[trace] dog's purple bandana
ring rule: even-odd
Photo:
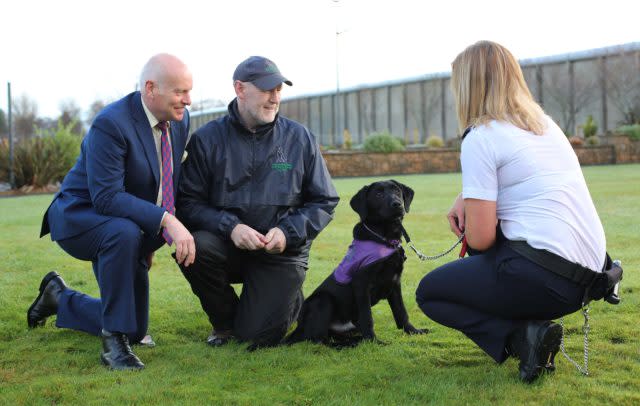
[[[356,240],[350,245],[346,254],[342,261],[335,270],[333,274],[335,281],[341,284],[349,284],[353,277],[354,273],[360,269],[381,259],[388,257],[394,253],[401,242],[397,240],[390,241],[391,246],[373,241],[367,240]]]

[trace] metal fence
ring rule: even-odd
[[[378,132],[387,131],[404,140],[407,145],[424,143],[429,136],[436,135],[448,140],[458,137],[457,122],[450,87],[450,72],[446,72],[358,87],[335,91],[283,99],[280,108],[281,114],[305,125],[315,134],[320,144],[326,146],[341,146],[348,135],[354,145],[362,143],[366,136]],[[549,115],[554,118],[568,135],[580,134],[580,126],[592,114],[598,126],[600,134],[613,130],[622,123],[640,119],[640,41],[627,44],[553,56],[520,60],[521,67],[533,95]],[[205,123],[226,113],[226,108],[192,113],[192,130],[197,129]]]

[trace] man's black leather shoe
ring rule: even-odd
[[[214,328],[211,333],[207,338],[206,343],[210,346],[215,347],[219,347],[227,344],[233,337],[233,336],[230,330],[226,330],[221,332],[217,332]]]
[[[125,334],[116,332],[110,332],[103,329],[101,334],[103,347],[103,351],[101,355],[101,359],[104,365],[113,370],[140,370],[144,368],[144,364],[140,360],[132,351],[127,337]]]
[[[151,335],[145,335],[140,341],[131,343],[131,345],[137,345],[146,347],[151,348],[155,348],[156,344]]]
[[[44,326],[47,317],[51,316],[57,313],[60,293],[67,288],[65,281],[54,271],[47,274],[43,279],[40,285],[39,294],[28,310],[27,313],[27,320],[29,328]]]
[[[522,335],[520,335],[522,341],[515,347],[519,347],[517,351],[520,359],[519,370],[521,380],[527,383],[531,383],[536,379],[544,372],[552,372],[555,370],[554,359],[560,347],[562,336],[562,327],[559,325],[550,321],[530,321],[526,326]]]

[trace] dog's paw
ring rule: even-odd
[[[404,327],[403,330],[406,334],[412,335],[425,334],[429,333],[429,330],[427,329],[418,329],[411,325],[408,325]]]
[[[253,352],[258,350],[263,347],[255,343],[251,343],[253,344],[248,345],[246,349],[249,352]]]
[[[375,336],[371,336],[373,337],[366,337],[362,340],[366,342],[371,342],[371,343],[384,346],[388,345],[388,343],[384,341],[381,340]]]
[[[390,344],[377,338],[375,338],[371,341],[374,343],[378,345],[385,346]]]
[[[248,352],[252,352],[263,349],[272,348],[282,344],[284,344],[284,342],[254,342],[249,345],[245,348]]]

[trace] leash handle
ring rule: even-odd
[[[461,249],[459,254],[459,258],[463,258],[466,255],[468,246],[466,236],[464,236],[462,240],[462,242]]]

